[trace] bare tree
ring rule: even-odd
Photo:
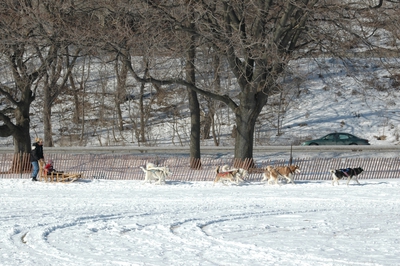
[[[397,1],[359,1],[353,2],[333,0],[267,1],[226,0],[220,1],[207,0],[199,1],[178,0],[174,1],[160,0],[154,1],[142,0],[90,1],[6,1],[0,5],[0,46],[2,58],[7,60],[6,78],[0,86],[0,96],[7,104],[0,107],[0,136],[13,136],[19,150],[29,151],[29,107],[42,85],[45,89],[45,115],[45,134],[51,137],[51,104],[63,88],[69,85],[73,89],[76,109],[75,123],[79,121],[79,115],[84,118],[84,100],[79,98],[78,92],[85,89],[75,78],[73,63],[78,54],[70,54],[81,49],[89,55],[95,55],[114,65],[119,78],[116,93],[117,110],[125,93],[130,74],[140,83],[141,94],[151,86],[158,91],[171,84],[178,84],[190,89],[188,93],[191,113],[191,157],[200,158],[200,114],[198,94],[222,103],[231,110],[235,118],[235,158],[243,159],[252,158],[256,120],[264,107],[268,108],[268,97],[281,93],[285,94],[282,78],[286,72],[290,61],[305,57],[313,57],[329,54],[349,61],[357,49],[375,55],[382,51],[399,52],[375,44],[374,40],[384,31],[391,34],[392,47],[396,46],[399,38]],[[214,111],[212,101],[209,107],[208,124],[204,132],[208,134]],[[144,141],[146,119],[142,119],[140,137]],[[118,110],[118,127],[122,130],[122,111]],[[168,69],[159,70],[161,60],[168,63]],[[146,61],[146,68],[136,62]],[[226,81],[233,75],[234,79],[232,84]],[[393,19],[384,19],[387,14]]]
[[[53,44],[54,49],[57,56],[53,61],[53,65],[47,66],[47,70],[44,76],[43,83],[43,106],[44,128],[44,141],[45,146],[50,147],[54,146],[52,135],[53,135],[52,128],[51,116],[52,112],[52,107],[54,103],[57,99],[61,92],[66,90],[66,86],[69,79],[70,74],[74,66],[80,52],[80,48],[76,50],[75,55],[71,55],[67,57],[62,55],[62,48],[57,46],[58,45]],[[72,60],[67,63],[67,69],[64,69],[64,62],[71,58]],[[37,49],[39,55],[42,61],[44,59],[40,50]]]
[[[163,15],[146,3],[126,1],[117,1],[118,8],[104,5],[96,6],[99,13],[104,21],[98,28],[107,33],[103,36],[97,37],[98,42],[104,50],[115,52],[118,57],[124,57],[124,63],[139,83],[152,83],[147,77],[143,78],[140,77],[145,69],[135,70],[136,61],[131,59],[135,56],[139,55],[143,57],[145,61],[150,61],[144,58],[154,58],[153,62],[157,62],[157,57],[162,57],[167,55],[174,60],[177,58],[186,58],[183,70],[185,82],[195,85],[195,74],[196,38],[193,31],[175,31],[165,24],[163,20],[158,20],[156,16]],[[194,158],[200,158],[200,109],[197,94],[194,90],[188,90],[189,100],[189,107],[191,114],[190,154]],[[192,10],[192,15],[184,13],[180,13],[188,17],[181,17],[186,28],[196,28],[192,18],[194,14]],[[156,90],[161,89],[162,84],[154,83],[153,85]],[[190,4],[185,5],[190,9]],[[175,56],[177,52],[179,55]]]
[[[12,136],[14,140],[15,152],[30,152],[31,148],[30,127],[30,110],[31,104],[35,99],[38,83],[45,73],[47,66],[52,64],[56,54],[56,50],[47,43],[40,34],[41,28],[41,21],[37,14],[38,6],[37,2],[25,1],[8,1],[1,4],[0,15],[0,48],[7,61],[7,71],[10,75],[8,80],[4,80],[0,87],[0,94],[7,99],[7,105],[0,110],[0,136],[5,137]],[[37,58],[41,58],[37,51],[43,51],[42,56],[42,60],[38,62]]]
[[[125,102],[127,94],[126,90],[127,80],[128,69],[125,63],[127,62],[123,61],[116,60],[115,65],[115,69],[117,81],[117,86],[115,94],[115,105],[117,110],[118,122],[118,127],[120,131],[124,131],[123,124],[123,120],[121,106],[122,103]]]
[[[368,39],[378,27],[369,23],[372,12],[377,12],[382,5],[382,0],[376,5],[362,1],[352,3],[334,0],[322,1],[315,0],[289,1],[224,1],[184,1],[180,2],[160,1],[145,1],[148,5],[158,12],[158,22],[168,25],[176,31],[185,31],[195,35],[199,46],[211,47],[220,57],[222,62],[229,66],[229,71],[236,77],[236,83],[227,94],[222,94],[198,82],[191,84],[177,75],[170,79],[153,76],[145,81],[162,85],[176,83],[184,85],[199,93],[224,103],[234,112],[236,123],[235,158],[243,159],[252,157],[255,123],[262,109],[268,102],[268,96],[281,92],[280,83],[290,61],[303,57],[311,57],[329,54],[336,57],[349,60],[349,54],[356,45],[364,44],[366,49],[370,49],[373,45]],[[196,27],[192,28],[183,23],[190,14],[195,14],[191,20],[195,22]],[[201,70],[196,67],[197,75],[201,75]],[[197,54],[196,59],[202,58]],[[372,13],[376,16],[381,13]]]
[[[195,68],[196,50],[196,37],[194,34],[195,30],[194,15],[194,11],[191,5],[190,6],[190,1],[186,1],[188,4],[188,16],[185,23],[188,29],[186,38],[187,38],[188,47],[186,49],[186,78],[186,82],[195,87],[196,81],[196,72]],[[197,92],[189,89],[188,91],[189,97],[189,105],[191,120],[190,145],[190,158],[200,159],[200,142],[201,138],[200,129],[200,107],[198,99]],[[194,164],[195,160],[191,160],[191,168],[199,167],[199,164]]]
[[[229,64],[229,68],[237,79],[237,85],[240,89],[239,94],[234,97],[227,95],[221,95],[206,88],[192,84],[178,77],[168,80],[153,77],[147,80],[161,85],[172,83],[182,84],[197,92],[222,102],[229,106],[235,114],[237,133],[235,140],[235,158],[243,159],[252,158],[254,129],[256,120],[263,107],[267,103],[268,95],[275,92],[277,88],[276,82],[288,62],[293,51],[298,48],[298,43],[309,19],[312,10],[318,1],[287,1],[283,2],[263,1],[254,2],[242,1],[218,1],[185,2],[180,5],[168,1],[146,2],[163,14],[157,18],[172,26],[178,30],[190,32],[203,41],[204,45],[214,48],[219,55]],[[182,22],[182,14],[192,14],[192,10],[195,15],[191,21],[196,21],[196,28],[190,28]]]
[[[30,1],[6,1],[0,5],[0,48],[8,63],[9,78],[4,81],[0,88],[0,94],[8,100],[7,108],[0,110],[0,121],[4,122],[0,126],[0,133],[1,137],[13,136],[16,151],[30,152],[30,145],[30,111],[31,104],[44,88],[43,98],[45,146],[52,146],[51,109],[52,105],[61,91],[66,88],[69,76],[81,47],[90,47],[88,39],[81,32],[90,32],[90,24],[91,20],[86,17],[85,1],[60,1],[47,2],[32,0]],[[74,54],[68,55],[69,51],[68,46],[73,43],[75,48],[69,48]]]

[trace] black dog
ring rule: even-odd
[[[333,186],[336,181],[339,186],[339,180],[343,178],[347,177],[347,185],[348,185],[350,181],[354,176],[354,178],[358,184],[360,184],[357,178],[357,176],[363,172],[364,170],[360,167],[356,168],[352,168],[340,169],[333,170],[335,169],[331,169],[330,172],[331,173],[333,178],[332,183]]]

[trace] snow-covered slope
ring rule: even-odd
[[[287,75],[281,81],[283,91],[282,95],[272,95],[263,110],[256,126],[255,145],[297,145],[307,139],[317,138],[332,132],[346,132],[369,140],[372,145],[398,145],[400,137],[400,109],[399,105],[400,71],[396,67],[396,60],[380,65],[382,61],[361,59],[356,63],[326,58],[317,60],[301,60],[291,63]],[[126,102],[122,107],[126,130],[118,132],[115,113],[101,107],[99,97],[94,97],[86,112],[88,121],[85,126],[84,140],[79,143],[80,127],[72,124],[72,107],[67,105],[69,101],[60,101],[53,109],[52,123],[55,146],[131,146],[138,146],[134,124],[139,118],[134,117],[137,112],[137,98]],[[146,127],[146,137],[148,141],[145,145],[154,146],[177,145],[188,145],[190,126],[185,90],[168,90],[165,94],[158,97],[153,103],[152,117]],[[215,116],[216,126],[220,146],[229,146],[234,144],[231,134],[235,121],[231,111],[222,105]],[[43,120],[40,112],[42,103],[39,98],[32,106],[31,135],[43,137]],[[12,147],[12,138],[0,138],[0,147]],[[215,145],[211,138],[202,141],[202,145]],[[102,119],[97,116],[102,112],[107,116]],[[109,79],[108,83],[111,91],[113,82]],[[108,102],[112,105],[112,93]],[[145,94],[150,98],[152,94]]]

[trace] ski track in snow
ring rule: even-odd
[[[342,185],[333,187],[330,181],[301,181],[296,185],[268,186],[259,182],[240,186],[213,186],[212,182],[185,182],[172,186],[156,186],[135,181],[86,181],[69,184],[34,183],[27,180],[0,180],[0,188],[3,204],[0,220],[2,236],[0,242],[1,265],[311,265],[399,265],[400,223],[400,180],[361,180],[361,185]]]

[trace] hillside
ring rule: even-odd
[[[362,59],[355,62],[346,62],[328,58],[316,60],[303,60],[290,63],[289,73],[281,82],[283,94],[271,96],[258,121],[255,136],[255,145],[298,145],[304,140],[320,137],[331,132],[347,132],[369,140],[372,145],[398,145],[400,137],[400,109],[399,105],[400,71],[396,69],[396,59],[381,66],[380,61]],[[67,94],[54,106],[52,115],[53,137],[56,146],[143,146],[188,145],[190,127],[185,89],[175,87],[166,88],[161,94],[147,88],[145,103],[151,108],[146,126],[147,143],[137,143],[138,108],[137,91],[126,91],[129,98],[122,106],[124,121],[124,131],[119,131],[115,122],[116,118],[112,90],[115,82],[110,70],[105,86],[100,93],[97,84],[105,81],[94,75],[88,87],[93,97],[87,97],[85,105],[85,129],[82,133],[81,126],[72,124],[72,97]],[[220,105],[215,117],[217,139],[220,146],[229,146],[235,144],[231,135],[235,122],[231,111]],[[43,137],[43,123],[41,117],[42,102],[40,95],[32,105],[31,136]],[[0,138],[0,147],[12,147],[12,138]],[[202,145],[215,145],[213,138],[202,140]],[[201,97],[203,110],[207,110],[205,98]],[[236,93],[232,86],[228,93]]]
[[[295,140],[316,138],[332,132],[346,132],[369,140],[372,145],[380,145],[399,144],[400,130],[399,124],[400,114],[399,100],[400,92],[399,76],[377,66],[370,62],[365,62],[351,68],[334,59],[322,60],[318,65],[307,62],[296,67],[307,71],[307,79],[299,86],[298,97],[293,97],[293,102],[289,104],[283,123],[283,138],[276,138],[276,141],[280,141],[288,135],[287,139]],[[395,73],[396,69],[389,69]]]

